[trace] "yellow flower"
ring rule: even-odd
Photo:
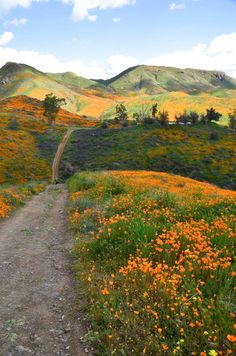
[[[205,330],[203,334],[207,336],[208,335],[210,334],[206,331]]]
[[[210,350],[209,352],[209,356],[216,356],[219,354],[214,350]]]

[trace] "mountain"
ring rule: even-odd
[[[93,117],[98,116],[109,107],[114,104],[115,101],[109,92],[109,88],[92,80],[77,76],[73,73],[69,72],[59,74],[45,73],[27,65],[8,62],[0,70],[0,99],[21,95],[27,95],[27,96],[39,99],[43,99],[47,93],[53,92],[56,96],[65,98],[67,103],[66,109],[74,113]],[[82,110],[86,107],[85,111]]]
[[[147,66],[143,65],[130,68],[109,80],[101,81],[100,82],[109,87],[119,92],[122,91],[138,91],[143,90],[150,94],[179,91],[191,94],[212,91],[218,89],[236,89],[236,80],[230,77],[223,72],[192,69],[183,69],[168,67]]]
[[[130,116],[144,105],[152,106],[153,102],[158,102],[160,109],[165,109],[169,111],[171,120],[179,112],[185,109],[203,112],[210,106],[214,107],[225,115],[236,106],[236,80],[222,72],[191,69],[183,69],[168,67],[159,67],[142,65],[130,68],[109,80],[94,80],[83,78],[71,72],[59,73],[44,73],[27,65],[8,62],[0,70],[0,99],[21,95],[25,95],[42,100],[47,93],[53,92],[56,96],[65,98],[67,103],[66,110],[84,116],[95,118],[108,119],[114,117],[116,104],[123,102],[127,107]]]

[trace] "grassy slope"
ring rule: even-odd
[[[96,345],[97,355],[188,355],[233,355],[234,294],[234,259],[236,193],[232,191],[222,190],[208,184],[177,176],[162,173],[134,172],[85,173],[77,174],[67,182],[70,191],[69,222],[77,237],[74,251],[76,276],[86,295],[87,300],[86,309],[91,319],[91,329],[84,339]]]
[[[141,126],[125,129],[106,130],[100,129],[93,129],[89,131],[82,130],[73,133],[63,156],[61,166],[61,175],[67,177],[79,170],[128,170],[144,170],[163,171],[190,177],[211,182],[220,186],[236,189],[236,136],[224,129],[217,126],[205,127],[179,127],[159,128],[151,125],[149,126]],[[210,139],[210,135],[212,131],[217,131],[218,139],[214,140]]]
[[[165,92],[168,91],[179,91],[189,93],[207,92],[217,88],[218,87],[222,89],[236,89],[236,80],[224,75],[225,74],[215,71],[210,71],[191,69],[183,69],[168,67],[144,66],[138,66],[133,68],[130,68],[117,76],[104,82],[106,84],[119,92],[126,91],[138,91],[143,89],[148,93],[152,94]]]

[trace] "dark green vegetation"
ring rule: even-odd
[[[168,172],[213,183],[225,188],[236,189],[236,138],[235,134],[212,123],[211,125],[190,127],[178,126],[175,125],[164,128],[160,128],[154,125],[143,125],[121,129],[101,129],[81,130],[73,133],[62,158],[60,174],[62,178],[67,178],[77,171],[84,170],[147,170]]]

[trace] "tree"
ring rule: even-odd
[[[136,121],[136,123],[140,123],[141,119],[141,117],[140,113],[136,113],[138,112],[134,113],[133,114],[133,121]]]
[[[228,116],[229,118],[229,126],[235,133],[236,131],[236,109],[234,109],[231,113],[230,112]]]
[[[211,123],[213,121],[219,121],[219,120],[222,115],[222,114],[218,112],[212,107],[212,108],[206,110],[206,112],[205,119],[206,123]]]
[[[158,111],[157,106],[158,108],[158,104],[156,102],[153,106],[152,104],[151,112],[152,110],[152,117],[155,118],[156,118],[157,113]]]
[[[169,121],[169,115],[168,111],[162,110],[164,111],[160,111],[158,114],[157,119],[158,123],[162,126],[168,125]]]
[[[116,107],[116,115],[115,120],[123,126],[128,126],[128,115],[126,107],[122,104],[118,104]]]
[[[190,117],[186,110],[184,112],[178,115],[175,115],[175,119],[177,124],[182,124],[187,125],[190,121]]]
[[[193,124],[191,125],[194,125],[198,122],[199,118],[199,114],[197,112],[193,111],[192,110],[189,114],[189,118],[191,123]]]
[[[48,123],[51,127],[51,125],[55,124],[55,120],[58,113],[62,105],[66,105],[66,100],[63,98],[59,98],[54,95],[51,93],[46,95],[44,100],[43,103],[44,112],[44,116],[46,116],[48,120]]]

